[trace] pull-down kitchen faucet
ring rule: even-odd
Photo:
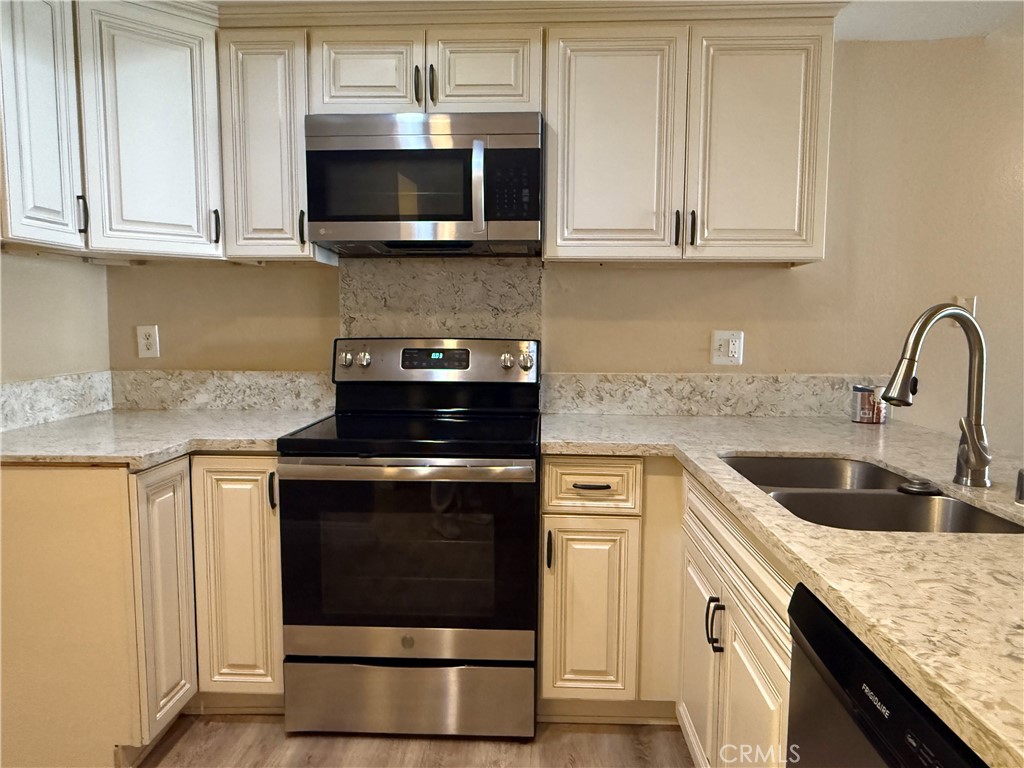
[[[959,422],[961,437],[957,453],[956,472],[953,482],[970,487],[990,487],[989,468],[991,460],[984,423],[984,409],[986,350],[983,334],[975,318],[961,306],[949,303],[936,305],[928,309],[916,320],[907,337],[900,360],[881,398],[894,406],[910,406],[917,389],[916,369],[923,340],[934,324],[942,319],[948,318],[957,322],[966,335],[969,349],[969,365],[967,395],[967,414]]]

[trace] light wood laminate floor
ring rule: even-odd
[[[252,768],[258,766],[321,766],[335,768],[543,768],[547,767],[594,768],[655,767],[694,768],[678,726],[664,726],[538,724],[536,739],[530,742],[437,738],[403,738],[337,735],[285,735],[282,716],[235,716],[182,716],[142,764],[142,768],[172,767],[179,768]]]

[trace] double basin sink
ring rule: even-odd
[[[813,523],[837,528],[877,531],[986,533],[1024,533],[1024,527],[959,500],[940,495],[922,495],[898,490],[911,479],[870,463],[850,459],[815,457],[762,457],[734,456],[723,457],[723,461],[763,490],[796,516]]]

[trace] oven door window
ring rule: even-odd
[[[472,221],[471,171],[471,149],[409,149],[402,150],[311,150],[306,153],[310,221],[367,222]]]
[[[535,625],[537,605],[536,582],[538,529],[536,484],[527,483],[316,481],[288,480],[281,483],[284,624],[297,625],[446,627],[485,629],[530,629]]]

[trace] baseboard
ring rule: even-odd
[[[670,701],[605,701],[540,699],[537,704],[537,722],[547,722],[593,724],[676,724],[674,703]]]

